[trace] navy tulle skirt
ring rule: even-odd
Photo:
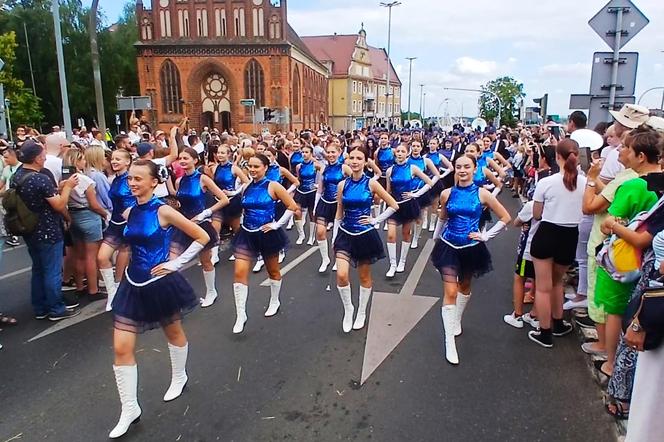
[[[219,210],[214,212],[212,216],[212,221],[224,222],[228,222],[234,219],[239,218],[242,214],[241,195],[237,195],[234,197],[230,198],[228,205]]]
[[[466,279],[469,277],[479,277],[493,270],[491,256],[484,242],[480,242],[473,246],[458,249],[453,247],[441,240],[437,240],[432,252],[431,257],[432,264],[440,273],[443,280],[447,282],[455,282]]]
[[[335,202],[330,203],[320,199],[316,208],[315,215],[316,220],[322,219],[326,223],[330,223],[334,222],[336,214],[338,204],[339,203]]]
[[[384,246],[378,232],[374,227],[359,235],[351,235],[341,229],[339,230],[333,246],[336,257],[347,260],[355,267],[359,264],[372,264],[386,257],[385,256]]]
[[[313,210],[315,205],[316,191],[311,191],[307,193],[302,193],[298,190],[295,190],[294,200],[303,210],[306,209],[308,210],[310,214],[313,214]]]
[[[430,205],[432,200],[431,195],[429,190],[425,194],[418,197],[416,199],[421,212],[422,209],[427,209]]]
[[[440,200],[440,196],[442,192],[445,188],[445,184],[443,180],[444,179],[440,179],[430,190],[429,193],[430,202],[429,200],[429,205],[435,201],[439,201]]]
[[[114,325],[116,329],[137,333],[142,333],[148,330],[166,326],[181,319],[199,305],[199,300],[195,294],[193,289],[186,279],[178,272],[173,272],[144,286],[134,286],[125,277],[121,282],[112,303],[112,308],[114,316]]]
[[[406,223],[415,221],[415,220],[419,219],[421,211],[420,206],[416,198],[412,198],[410,199],[399,203],[399,209],[395,213],[390,216],[389,220],[398,225],[402,225]]]
[[[277,256],[279,252],[286,249],[289,243],[288,237],[282,228],[265,233],[261,231],[251,232],[241,228],[232,241],[234,255],[237,259],[254,260],[260,255],[265,259]]]
[[[117,249],[124,244],[124,228],[126,223],[121,224],[117,224],[110,222],[106,230],[104,231],[103,242],[108,245],[115,249]]]
[[[189,236],[180,230],[175,228],[171,239],[170,252],[171,254],[180,255],[189,247],[194,240]],[[205,220],[197,224],[204,229],[211,239],[209,241],[202,250],[209,250],[213,247],[219,245],[219,236],[209,220]]]

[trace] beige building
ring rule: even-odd
[[[377,48],[367,45],[366,32],[363,28],[355,35],[302,36],[302,40],[318,60],[328,67],[330,74],[328,86],[329,123],[334,130],[348,130],[375,125],[401,125],[401,83],[384,49]],[[390,69],[389,96],[387,86],[387,68]]]

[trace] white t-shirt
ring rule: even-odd
[[[526,203],[518,213],[517,218],[523,223],[531,222],[531,226],[528,235],[527,241],[525,246],[523,255],[523,259],[530,261],[532,261],[532,257],[530,253],[531,246],[532,240],[538,228],[540,221],[533,219],[533,210],[534,202],[531,200]]]
[[[546,221],[557,225],[570,227],[577,226],[581,220],[582,214],[582,205],[583,195],[586,184],[586,177],[579,175],[577,177],[577,185],[575,190],[571,192],[564,186],[562,173],[557,173],[553,175],[542,179],[536,184],[533,200],[536,202],[540,202],[544,203],[542,221]]]
[[[53,175],[58,184],[62,179],[62,167],[63,163],[62,159],[54,155],[50,154],[46,154],[46,159],[44,165],[44,167],[50,171]]]
[[[605,158],[599,175],[602,180],[607,181],[613,180],[617,174],[624,170],[624,166],[618,161],[619,153],[619,148],[611,148],[609,147],[604,150],[611,149],[607,154]]]
[[[204,148],[205,150],[204,143],[200,142],[198,143],[192,147],[199,155],[204,152]]]
[[[155,189],[154,194],[157,198],[161,198],[165,197],[169,195],[168,189],[166,185],[166,183],[159,183]],[[152,159],[151,161],[158,165],[161,165],[166,166],[166,158],[158,158],[156,159]]]

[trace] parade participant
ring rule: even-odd
[[[296,244],[299,245],[303,243],[305,238],[304,225],[308,213],[309,215],[309,236],[308,245],[313,245],[314,243],[316,225],[315,221],[314,212],[316,201],[316,192],[318,184],[318,180],[322,165],[314,160],[312,146],[306,145],[301,148],[304,161],[296,166],[295,173],[300,183],[295,192],[294,198],[298,206],[298,212],[295,216],[295,223],[298,234]]]
[[[394,149],[395,163],[387,171],[387,190],[398,202],[399,210],[388,219],[387,246],[390,265],[385,277],[392,278],[397,274],[405,271],[406,260],[411,243],[411,224],[420,217],[420,209],[417,199],[430,190],[432,182],[419,168],[408,161],[408,147],[404,144],[400,144]],[[401,256],[397,265],[397,249],[396,244],[397,226],[401,226],[402,234],[402,241]],[[421,179],[425,184],[417,190],[416,178]]]
[[[464,311],[471,296],[471,281],[473,277],[478,277],[492,270],[491,258],[485,242],[496,236],[510,221],[509,213],[490,192],[476,185],[473,178],[477,167],[477,160],[472,155],[462,155],[455,161],[455,179],[457,183],[454,187],[444,190],[440,198],[440,213],[434,235],[437,240],[431,256],[432,263],[440,273],[443,280],[443,306],[441,312],[445,335],[445,355],[448,362],[455,365],[459,363],[455,341],[455,337],[461,334],[461,321]],[[484,230],[480,231],[480,221],[484,207],[488,208],[500,218],[489,231]]]
[[[113,346],[115,355],[113,368],[122,405],[122,410],[118,424],[109,434],[109,438],[118,438],[126,433],[131,424],[139,420],[142,412],[137,399],[138,374],[135,356],[136,335],[150,329],[162,327],[167,338],[172,370],[171,383],[164,397],[164,401],[170,401],[180,396],[187,381],[186,366],[188,343],[181,323],[182,317],[199,305],[191,286],[178,271],[201,251],[209,240],[208,234],[200,227],[169,206],[154,197],[155,187],[169,178],[166,169],[148,160],[138,160],[130,167],[128,182],[137,204],[125,210],[124,217],[127,221],[124,231],[124,236],[131,249],[131,259],[113,302],[114,322]],[[184,253],[174,259],[168,260],[171,235],[176,227],[194,240]]]
[[[278,253],[285,248],[288,242],[287,236],[282,228],[297,209],[296,203],[284,187],[277,182],[269,180],[266,176],[270,161],[266,156],[258,154],[249,160],[248,169],[252,180],[243,191],[242,198],[243,213],[241,229],[233,241],[234,253],[236,257],[235,266],[235,276],[233,285],[237,317],[232,333],[241,333],[247,320],[246,307],[248,292],[248,277],[251,261],[261,255],[265,261],[268,274],[271,294],[268,308],[265,313],[266,317],[275,316],[280,306],[279,296],[282,280],[278,260]],[[276,221],[275,210],[277,201],[283,202],[286,208],[284,214]]]
[[[131,155],[129,151],[119,148],[112,153],[110,164],[115,176],[110,186],[109,194],[113,208],[110,221],[103,238],[97,257],[98,266],[108,294],[106,310],[110,312],[112,302],[125,269],[129,260],[129,246],[124,242],[123,233],[126,221],[123,215],[126,210],[136,204],[136,199],[132,193],[128,183],[128,173],[131,162]],[[116,271],[114,272],[111,260],[115,250],[119,251],[116,258]]]
[[[496,197],[502,188],[502,181],[491,172],[497,168],[503,173],[501,167],[497,165],[493,159],[485,157],[483,155],[480,151],[479,145],[475,143],[470,143],[466,148],[465,153],[476,159],[477,167],[475,168],[473,180],[477,186],[488,190],[492,188],[492,195]],[[480,228],[483,228],[486,223],[491,220],[490,213],[485,206],[480,224]]]
[[[303,157],[302,148],[302,142],[299,138],[295,138],[292,142],[290,147],[291,151],[289,159],[290,169],[291,173],[296,174],[296,167],[304,161]]]
[[[201,173],[196,167],[199,161],[199,154],[192,148],[184,148],[179,156],[179,162],[186,174],[175,182],[176,192],[176,197],[180,205],[180,212],[189,219],[195,222],[206,231],[210,238],[204,249],[200,251],[199,256],[206,287],[206,296],[200,300],[203,308],[211,306],[216,300],[218,296],[215,280],[215,270],[212,260],[211,248],[218,245],[219,237],[211,222],[212,213],[228,206],[229,200],[225,193],[220,189],[210,177]],[[177,255],[189,247],[192,240],[185,233],[176,229],[171,242],[171,252]],[[211,207],[206,208],[206,193],[211,193],[217,200]]]
[[[433,232],[435,228],[440,195],[443,190],[454,185],[453,163],[455,156],[455,152],[452,148],[452,143],[450,139],[446,139],[444,143],[444,149],[439,149],[439,139],[433,136],[429,141],[428,146],[429,152],[424,156],[433,162],[433,164],[440,173],[440,179],[435,184],[430,191],[431,202],[430,207],[430,219],[428,223],[428,231]],[[426,228],[427,220],[427,209],[424,209],[422,228]],[[430,178],[433,176],[429,174]]]
[[[218,235],[221,230],[222,224],[227,224],[235,235],[240,229],[241,204],[241,198],[236,196],[241,192],[242,185],[247,184],[249,180],[245,173],[237,165],[232,163],[230,147],[225,144],[216,146],[211,144],[210,150],[214,155],[215,164],[208,168],[209,174],[213,179],[215,184],[224,192],[229,199],[229,204],[218,211],[212,213],[212,224]],[[218,256],[219,246],[217,245],[211,249],[213,266],[219,260]],[[228,260],[234,260],[233,254]]]
[[[364,146],[351,149],[347,162],[351,170],[351,176],[340,182],[337,191],[337,205],[333,233],[333,242],[337,268],[337,286],[344,308],[344,314],[342,326],[344,332],[348,333],[352,329],[360,329],[364,327],[366,316],[366,309],[371,295],[372,285],[371,264],[385,257],[382,241],[374,226],[386,220],[398,210],[399,206],[393,197],[375,180],[370,179],[364,172],[368,158],[368,154]],[[358,268],[360,284],[358,311],[354,324],[353,319],[354,308],[351,297],[352,292],[349,280],[350,264]],[[376,218],[371,217],[371,206],[376,196],[390,206]]]
[[[488,165],[493,170],[498,173],[503,180],[506,175],[504,169],[511,169],[511,164],[499,152],[492,149],[492,140],[489,136],[485,136],[482,140],[480,155],[478,158],[478,165]],[[489,160],[493,161],[491,164]]]
[[[416,199],[420,209],[420,214],[413,227],[413,231],[412,240],[410,246],[411,249],[417,249],[422,229],[425,228],[424,222],[428,220],[428,208],[431,204],[432,197],[431,190],[440,182],[441,176],[438,168],[430,158],[423,157],[421,154],[422,150],[422,143],[418,140],[411,141],[411,153],[408,160],[410,164],[414,165],[431,179],[431,189]],[[414,177],[415,187],[415,191],[419,191],[424,186],[424,182],[420,178]],[[442,161],[439,155],[438,160]],[[437,195],[439,198],[440,192]]]
[[[338,184],[346,177],[350,176],[352,172],[349,166],[343,163],[340,159],[341,150],[339,143],[331,143],[326,147],[327,163],[323,168],[321,183],[317,190],[318,193],[315,217],[316,221],[316,235],[322,260],[321,266],[319,268],[319,273],[325,272],[330,263],[329,252],[329,248],[327,240],[327,228],[329,224],[334,222],[337,209],[337,194]]]
[[[394,153],[391,145],[390,144],[389,134],[386,132],[382,132],[379,137],[378,147],[374,153],[374,161],[381,171],[381,177],[379,178],[379,182],[383,188],[387,188],[387,180],[386,175],[387,171],[394,163]],[[380,204],[377,201],[374,207],[374,216],[377,217],[381,210]],[[389,227],[385,224],[385,231]]]

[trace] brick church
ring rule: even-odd
[[[328,122],[328,70],[315,57],[287,22],[287,0],[153,0],[150,10],[139,0],[136,7],[140,41],[136,44],[138,70],[141,93],[152,97],[152,109],[148,114],[155,127],[166,129],[188,115],[192,128],[212,127],[224,130],[232,128],[237,132],[255,132],[251,108],[240,104],[241,99],[255,99],[256,110],[264,107],[275,109],[278,119],[270,125],[270,129],[315,129]]]

